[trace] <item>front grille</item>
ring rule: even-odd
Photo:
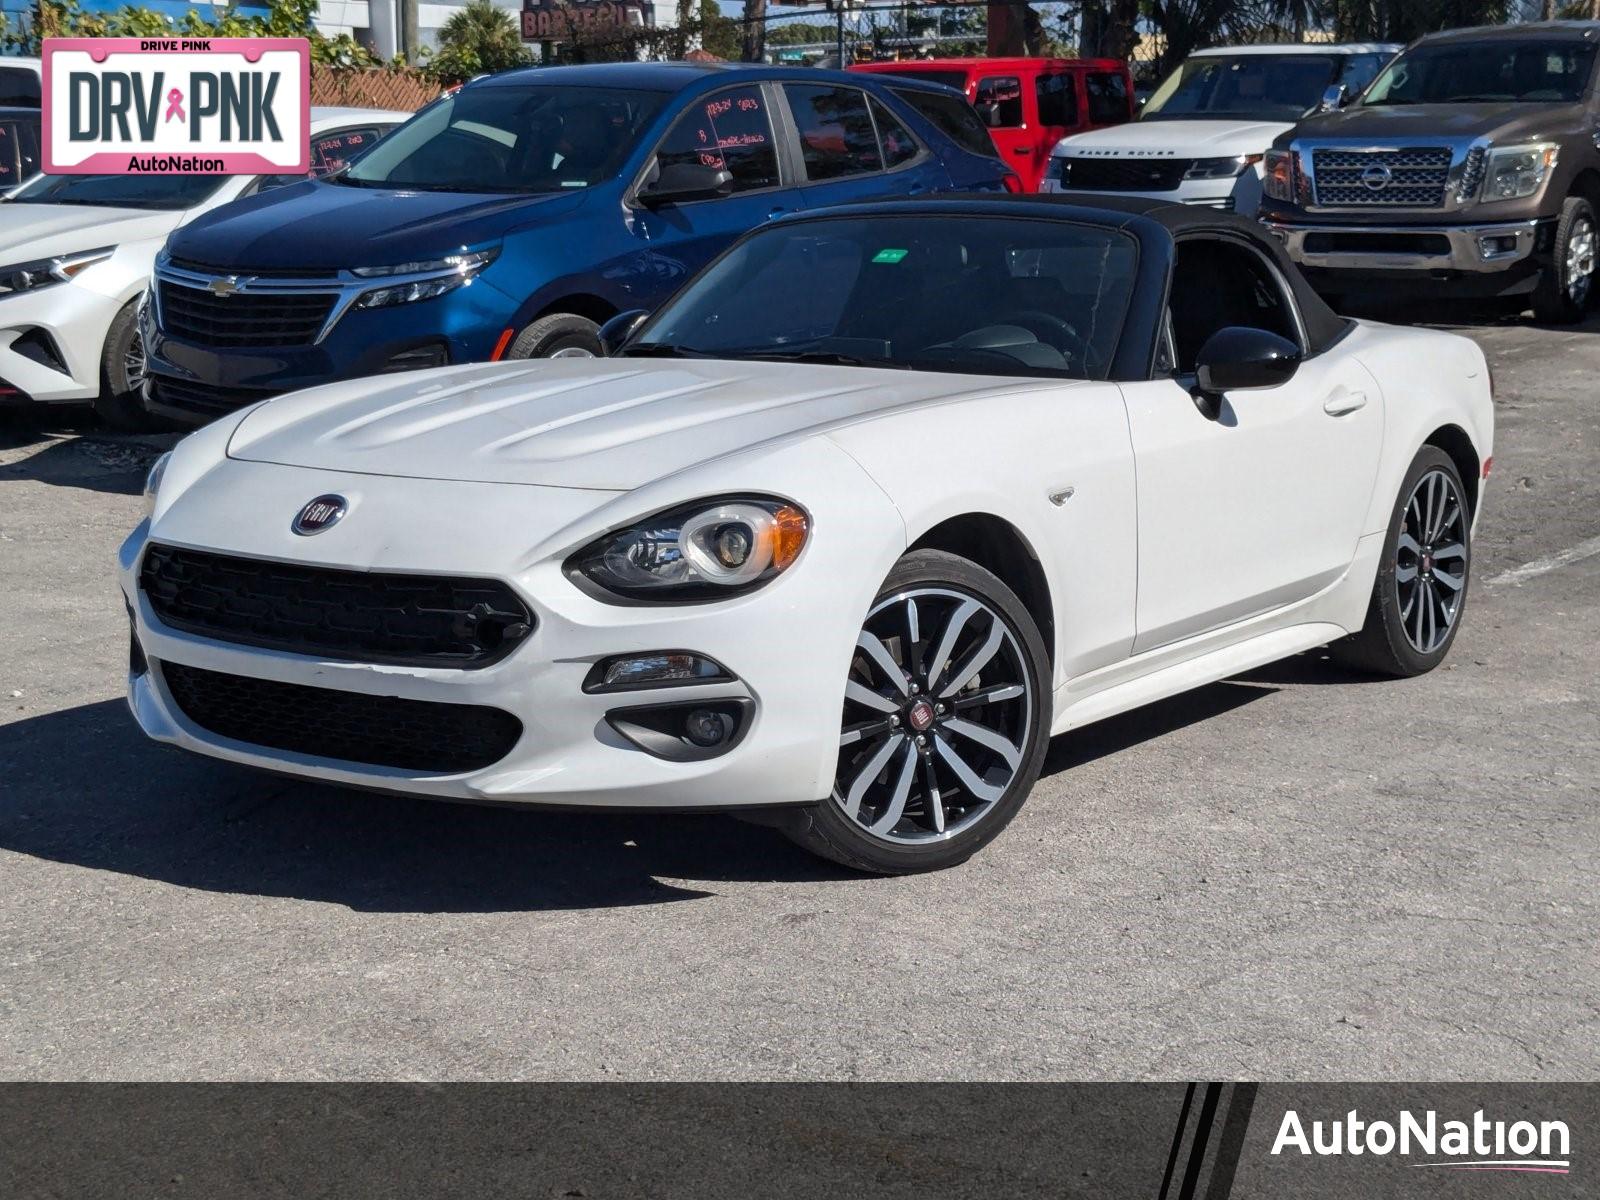
[[[478,668],[501,660],[532,632],[534,617],[510,587],[495,580],[356,571],[292,565],[151,544],[141,567],[141,588],[161,621],[172,628],[218,640],[340,660],[452,668]]]
[[[1438,257],[1450,257],[1451,245],[1448,237],[1442,234],[1351,231],[1353,232],[1316,232],[1306,234],[1303,245],[1305,252],[1310,254],[1345,253],[1399,254]]]
[[[1061,186],[1066,189],[1105,191],[1169,191],[1177,188],[1192,164],[1189,159],[1093,158],[1063,158]]]
[[[275,393],[254,389],[229,388],[197,381],[150,375],[148,379],[152,399],[159,404],[210,417],[221,415],[272,397]]]
[[[160,326],[166,334],[203,345],[236,348],[299,346],[314,343],[338,298],[335,293],[239,292],[220,297],[204,287],[193,287],[162,278],[159,285]]]
[[[1443,206],[1453,153],[1448,146],[1373,150],[1312,149],[1312,162],[1317,205],[1324,207],[1401,207],[1438,208]]]
[[[450,774],[485,768],[508,755],[521,735],[522,724],[513,714],[493,707],[412,700],[278,682],[209,671],[170,662],[159,663],[161,676],[178,707],[192,723],[218,736],[243,743],[327,759],[427,773]]]

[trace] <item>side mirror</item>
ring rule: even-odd
[[[614,316],[603,324],[597,334],[605,357],[614,357],[620,352],[649,314],[646,310],[629,310]]]
[[[1295,374],[1302,359],[1302,351],[1296,344],[1276,334],[1256,328],[1228,326],[1211,335],[1202,346],[1197,357],[1195,402],[1203,414],[1214,421],[1220,414],[1222,396],[1229,391],[1274,388],[1287,383]]]
[[[721,197],[731,194],[733,187],[733,177],[726,168],[691,162],[653,167],[653,177],[642,186],[638,194],[639,200],[649,206]]]
[[[1343,107],[1348,103],[1349,95],[1346,85],[1342,84],[1333,84],[1326,89],[1318,106],[1317,112],[1328,112],[1335,111]]]

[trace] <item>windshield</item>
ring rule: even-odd
[[[1435,43],[1415,46],[1389,65],[1360,102],[1364,105],[1444,104],[1478,102],[1575,102],[1581,99],[1591,76],[1596,53],[1595,44],[1570,41],[1531,41],[1521,38],[1502,42]]]
[[[1199,119],[1242,118],[1294,121],[1316,105],[1330,85],[1337,81],[1341,64],[1338,56],[1315,54],[1249,54],[1234,56],[1199,56],[1189,58],[1159,86],[1144,107],[1140,119]]]
[[[45,203],[105,207],[169,210],[182,210],[202,202],[227,180],[223,175],[168,175],[134,176],[112,175],[39,175],[20,189],[11,199],[13,203]]]
[[[333,181],[356,186],[379,186],[420,190],[494,193],[555,191],[592,186],[616,174],[644,128],[664,105],[668,94],[589,87],[511,86],[468,87],[449,98],[439,101],[396,130]]]
[[[1138,252],[1134,239],[1117,230],[1059,220],[1000,217],[906,216],[825,218],[763,230],[737,245],[666,306],[624,353],[804,361],[989,375],[1103,379],[1113,356],[1132,287]]]

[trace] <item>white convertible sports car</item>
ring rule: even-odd
[[[1137,200],[1080,208],[1048,197],[925,200],[843,208],[766,225],[720,257],[651,319],[629,313],[606,328],[610,358],[473,365],[333,384],[256,405],[193,434],[151,472],[148,515],[121,548],[121,580],[134,626],[129,703],[149,736],[193,751],[309,779],[484,803],[757,811],[813,851],[873,872],[923,871],[962,861],[1004,828],[1034,785],[1049,735],[1326,643],[1373,672],[1410,676],[1438,665],[1459,628],[1493,423],[1488,370],[1474,343],[1448,334],[1341,320],[1311,294],[1277,245],[1240,217]]]
[[[229,201],[304,177],[184,175],[138,176],[40,174],[0,201],[0,350],[0,399],[12,404],[91,403],[103,418],[117,427],[138,428],[148,422],[139,394],[145,364],[135,313],[164,240],[175,228]],[[311,126],[312,175],[334,170],[409,117],[409,113],[353,108],[314,108]]]

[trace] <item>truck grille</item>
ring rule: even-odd
[[[159,619],[170,628],[221,641],[349,661],[455,668],[480,668],[504,658],[532,631],[534,617],[510,587],[495,580],[341,570],[285,564],[152,544],[145,553],[139,584]]]
[[[159,663],[161,676],[179,709],[193,723],[218,736],[251,745],[346,762],[438,774],[452,774],[485,768],[509,754],[522,733],[522,724],[513,714],[494,707],[413,700],[299,685],[216,672],[169,662]]]
[[[1062,188],[1075,190],[1151,192],[1176,190],[1192,163],[1190,159],[1096,158],[1079,158],[1065,157],[1057,160],[1062,163],[1060,180]]]
[[[221,297],[206,288],[189,286],[164,278],[159,283],[159,313],[162,330],[175,337],[208,346],[231,347],[280,347],[312,344],[322,330],[337,298],[334,293],[258,292],[240,291]]]
[[[1323,207],[1394,207],[1441,208],[1444,203],[1453,153],[1448,146],[1373,150],[1312,149],[1312,162],[1317,204]]]

